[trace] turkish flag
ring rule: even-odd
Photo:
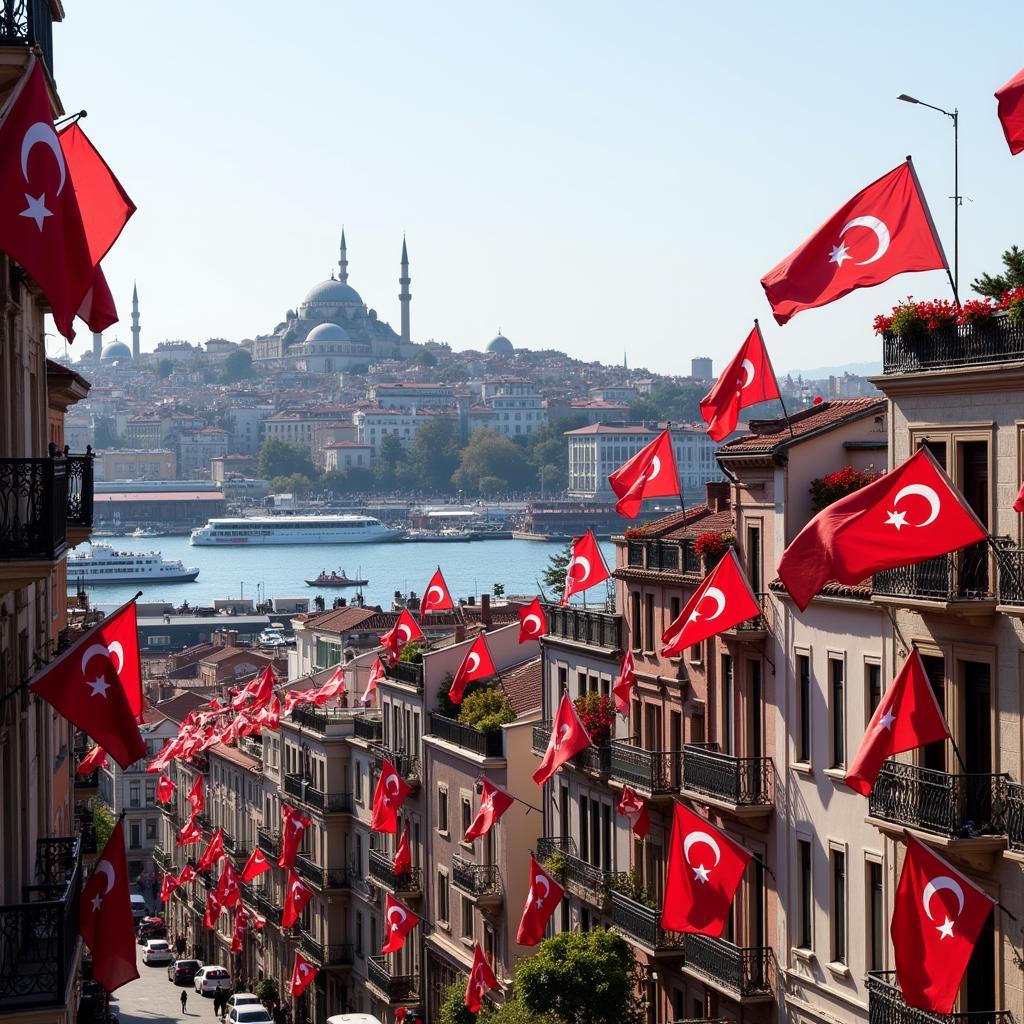
[[[464,842],[470,842],[487,834],[493,826],[513,804],[514,800],[509,794],[493,784],[486,778],[481,778],[481,798],[478,813],[464,835]]]
[[[947,1014],[951,1012],[962,980],[980,933],[995,903],[981,888],[926,846],[907,834],[906,841],[907,850],[895,896],[890,928],[897,979],[905,1001],[909,1006],[934,1013]]]
[[[303,703],[313,703],[317,690],[315,688],[300,690],[286,690],[284,707],[282,713],[283,717],[288,717],[296,705]]]
[[[90,878],[82,888],[79,909],[79,932],[93,954],[93,977],[109,994],[126,983],[139,977],[136,967],[136,944],[132,914],[123,822],[118,820]]]
[[[280,698],[275,694],[270,702],[258,712],[256,720],[261,730],[266,729],[274,731],[280,729],[280,722],[282,714],[282,708]]]
[[[297,811],[286,804],[281,803],[282,825],[278,866],[290,869],[294,866],[294,861],[305,828],[309,826],[311,819],[300,815]]]
[[[776,570],[801,612],[829,580],[854,585],[879,570],[914,564],[984,540],[988,533],[926,447],[922,448],[897,468],[859,490],[831,504],[812,519],[785,550]]]
[[[559,767],[580,751],[592,745],[591,738],[579,717],[575,706],[567,694],[563,694],[553,723],[549,744],[539,767],[533,774],[534,781],[539,785],[543,785]]]
[[[252,881],[257,877],[271,868],[271,864],[267,859],[263,851],[257,848],[251,854],[243,867],[241,878],[242,881],[248,883]]]
[[[77,311],[77,316],[82,319],[94,333],[100,333],[117,322],[119,318],[114,300],[104,273],[98,264],[94,269],[93,281]]]
[[[226,856],[223,845],[223,830],[218,827],[201,856],[197,864],[197,870],[201,872],[209,870],[220,860]]]
[[[205,809],[205,803],[203,787],[203,775],[197,774],[194,782],[187,795],[187,799],[191,806],[193,814],[199,814]]]
[[[276,681],[272,665],[267,665],[261,673],[250,681],[231,701],[231,706],[237,711],[247,704],[254,709],[262,707],[270,701]]]
[[[397,848],[393,862],[393,871],[396,876],[402,876],[408,874],[412,868],[412,862],[409,841],[409,833],[408,824],[406,824]]]
[[[393,834],[397,833],[398,826],[397,811],[413,789],[399,775],[390,762],[384,758],[381,765],[380,774],[374,793],[371,826],[371,830]]]
[[[844,205],[806,241],[760,280],[778,323],[783,324],[801,310],[825,305],[858,288],[876,286],[901,273],[948,269],[948,265],[911,163],[909,159],[864,189]]]
[[[85,633],[77,642],[47,665],[29,688],[46,701],[63,717],[84,731],[125,769],[146,756],[147,750],[136,721],[141,705],[141,683],[137,689],[132,672],[138,673],[138,638],[135,629],[135,606],[133,600],[102,622]],[[130,702],[134,694],[138,701],[137,710]],[[0,192],[0,208],[4,201]]]
[[[180,749],[180,732],[178,737],[173,741],[166,741],[161,749],[155,757],[147,763],[146,772],[163,772],[167,767],[172,759]]]
[[[631,695],[636,685],[635,664],[631,650],[627,650],[622,661],[618,678],[612,689],[617,713],[623,716],[627,716],[629,712]]]
[[[319,969],[313,962],[306,959],[300,952],[296,951],[290,986],[290,995],[296,998],[300,996],[317,975]]]
[[[187,863],[178,878],[179,885],[183,885],[194,880],[196,876],[195,869],[192,864]]]
[[[189,818],[177,835],[176,844],[179,847],[199,843],[202,838],[202,832],[194,820],[194,816],[190,816]]]
[[[340,663],[333,675],[314,692],[312,703],[320,706],[337,697],[344,696],[346,692],[346,688],[344,676],[344,667]]]
[[[76,774],[81,775],[89,775],[95,770],[101,767],[109,767],[109,763],[105,752],[101,746],[95,745],[76,767]]]
[[[449,695],[450,700],[455,704],[461,703],[466,686],[471,682],[489,678],[497,674],[495,667],[486,642],[485,636],[482,632],[476,637],[459,667],[450,686]]]
[[[530,885],[524,911],[518,929],[516,942],[521,945],[534,946],[543,939],[547,924],[564,895],[564,890],[546,870],[531,855],[530,862]]]
[[[539,598],[535,598],[528,606],[519,609],[520,628],[518,641],[520,645],[529,640],[538,639],[548,633],[548,625],[543,605]]]
[[[226,860],[218,882],[217,893],[218,900],[222,907],[229,909],[237,904],[240,898],[240,891],[238,873],[230,860]]]
[[[430,612],[446,610],[453,610],[455,606],[449,590],[439,566],[432,577],[424,593],[420,608],[421,616]]]
[[[161,775],[158,780],[156,790],[156,799],[160,802],[165,804],[171,801],[177,786],[167,775]]]
[[[643,839],[649,831],[650,825],[649,813],[643,800],[628,786],[624,786],[620,800],[617,806],[617,812],[629,820],[632,833],[639,839]]]
[[[380,645],[390,651],[393,659],[397,659],[404,647],[411,641],[423,639],[424,635],[416,621],[407,608],[403,608],[393,628],[380,637]]]
[[[74,338],[73,319],[93,281],[96,262],[91,256],[79,204],[64,153],[54,129],[50,97],[40,63],[34,56],[0,112],[0,238],[5,252],[33,278],[49,301],[58,331],[70,341]]]
[[[1024,484],[1022,484],[1021,488],[1012,505],[1014,511],[1020,514],[1024,513]]]
[[[465,1005],[470,1012],[474,1014],[479,1012],[483,1004],[483,997],[486,992],[496,989],[498,985],[496,977],[479,944],[476,944],[472,967],[469,975],[465,999]]]
[[[561,604],[565,606],[573,595],[586,590],[608,579],[610,575],[596,539],[591,529],[573,542],[571,557],[567,567],[564,591]]]
[[[646,498],[676,496],[680,495],[680,482],[674,455],[670,430],[666,429],[616,470],[608,478],[609,485],[617,497],[616,510],[625,517],[635,519],[639,513],[643,502]]]
[[[734,897],[751,854],[704,818],[690,811],[680,803],[675,803],[669,852],[666,887],[660,926],[666,930],[719,937],[724,929]]]
[[[921,654],[914,648],[875,711],[867,727],[859,749],[844,780],[847,785],[866,796],[870,793],[884,760],[890,756],[947,738],[950,734],[927,676]]]
[[[998,104],[997,111],[1011,154],[1016,155],[1024,150],[1024,70],[1021,70],[995,93]]]
[[[206,901],[202,926],[209,929],[216,929],[222,908],[217,893],[213,890],[208,890],[206,894]]]
[[[231,953],[241,953],[243,949],[244,940],[248,930],[248,924],[249,914],[241,903],[237,903],[236,908],[234,929],[232,934]]]
[[[733,359],[720,375],[716,383],[700,403],[701,416],[708,425],[707,433],[714,441],[721,441],[734,431],[742,408],[780,397],[777,381],[758,323],[755,319],[754,327]]]
[[[395,952],[401,949],[409,932],[419,923],[420,919],[417,915],[388,893],[386,897],[385,914],[385,940],[381,950],[382,954]]]
[[[385,668],[380,658],[377,658],[370,672],[365,690],[360,699],[360,704],[365,707],[370,706],[374,695],[376,693],[378,682],[385,674]]]
[[[162,881],[159,899],[164,902],[168,901],[171,897],[174,891],[180,887],[181,883],[176,876],[169,872],[165,872]]]
[[[295,875],[294,871],[289,871],[289,875],[281,922],[282,927],[288,928],[295,923],[312,898],[313,891],[307,886]]]
[[[662,638],[662,656],[674,657],[690,647],[760,613],[760,608],[733,548],[729,549],[719,563],[704,579],[674,622],[669,625]]]

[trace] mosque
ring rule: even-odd
[[[102,332],[92,334],[92,349],[82,353],[80,359],[81,363],[104,363],[110,365],[126,365],[139,358],[141,328],[137,287],[133,286],[131,324],[132,348],[116,339],[104,345]]]
[[[296,310],[288,310],[285,320],[277,325],[273,333],[240,343],[250,351],[255,362],[279,361],[297,370],[311,372],[329,372],[349,369],[382,359],[409,359],[415,354],[418,348],[410,338],[410,308],[411,298],[408,254],[405,239],[402,244],[399,300],[401,311],[400,333],[396,333],[389,324],[380,320],[375,310],[366,306],[358,292],[349,283],[346,237],[342,230],[338,275],[316,285],[308,292]]]

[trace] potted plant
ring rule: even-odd
[[[542,862],[542,866],[551,876],[560,880],[564,878],[567,863],[565,854],[559,851],[555,851],[548,855]]]
[[[999,309],[1007,312],[1007,317],[1011,322],[1018,323],[1024,321],[1024,287],[1015,287],[1004,292],[998,305]]]
[[[615,719],[615,709],[611,700],[604,695],[594,692],[588,692],[576,698],[575,705],[580,718],[595,746],[600,746],[608,743],[613,731]]]
[[[813,480],[809,490],[812,497],[812,506],[815,513],[819,512],[841,498],[858,490],[877,479],[879,474],[870,466],[863,470],[857,470],[848,465],[842,469]]]
[[[705,571],[709,571],[718,563],[735,541],[735,535],[731,532],[708,531],[697,536],[693,545],[695,553],[704,561]]]
[[[483,733],[498,732],[502,725],[515,721],[515,714],[505,693],[499,687],[491,685],[464,696],[458,711],[458,721],[474,728]]]
[[[994,322],[993,318],[997,307],[990,298],[968,300],[962,304],[958,319],[961,324],[974,326],[976,330],[986,330],[992,326]]]

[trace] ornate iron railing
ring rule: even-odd
[[[451,865],[452,869],[451,880],[455,887],[476,898],[501,895],[502,890],[501,876],[496,864],[475,864],[456,854],[452,859]]]
[[[689,541],[655,540],[628,540],[627,545],[627,567],[657,572],[670,572],[697,575],[703,574],[700,559]]]
[[[325,946],[304,929],[300,929],[300,941],[299,946],[302,953],[306,958],[313,961],[321,968],[324,964]]]
[[[1008,782],[1006,786],[1006,819],[1009,849],[1024,853],[1024,786],[1018,783]]]
[[[413,975],[394,975],[386,956],[371,956],[366,959],[368,983],[378,990],[390,1002],[407,1002],[415,998],[418,991],[418,978]]]
[[[611,755],[611,747],[607,742],[586,748],[575,755],[570,759],[570,763],[581,769],[601,774],[606,774],[610,771]],[[532,748],[535,753],[543,754],[546,750],[550,741],[552,726],[549,720],[532,727]]]
[[[772,805],[773,765],[770,758],[736,757],[719,752],[717,744],[689,744],[684,747],[682,788],[687,791],[701,794],[740,806]]]
[[[998,595],[999,603],[1005,605],[1024,605],[1024,549],[1014,548],[1005,548],[997,551],[998,575]]]
[[[51,75],[53,74],[52,16],[48,0],[1,0],[0,5],[0,47],[38,46]]]
[[[472,751],[482,756],[499,758],[504,756],[504,740],[502,731],[486,732],[436,713],[431,713],[429,718],[431,734],[445,741]]]
[[[610,773],[613,780],[641,789],[654,795],[673,793],[679,791],[682,780],[683,751],[649,751],[628,741],[611,740]]]
[[[66,455],[64,460],[67,474],[67,523],[69,527],[88,528],[93,527],[94,511],[94,457],[91,447],[87,447],[86,455]]]
[[[562,873],[563,884],[575,895],[603,911],[609,908],[609,885],[615,873],[593,865],[578,856],[573,848],[560,837],[546,836],[539,839],[537,848],[538,856],[543,859],[557,853],[564,861],[565,867]]]
[[[272,831],[261,827],[257,827],[257,844],[264,853],[275,857],[279,854],[280,836],[279,831]]]
[[[687,934],[684,939],[685,964],[687,969],[713,980],[740,999],[772,994],[772,955],[769,947],[739,947],[725,940],[696,934]]]
[[[400,661],[396,664],[386,668],[386,675],[391,678],[414,688],[419,692],[423,691],[424,681],[424,671],[422,662],[410,662]]]
[[[547,605],[545,609],[548,625],[548,637],[605,649],[609,651],[622,650],[622,616],[617,614],[588,610],[569,606]]]
[[[331,725],[341,725],[353,722],[353,714],[351,710],[343,708],[333,708],[317,707],[306,704],[294,707],[291,714],[292,721],[322,735],[328,734]]]
[[[613,924],[618,930],[644,947],[655,952],[682,951],[684,938],[682,934],[664,930],[660,927],[661,912],[657,909],[650,908],[622,893],[612,890],[610,894]]]
[[[885,760],[869,796],[869,816],[949,838],[971,838],[986,834],[1002,834],[1006,832],[1007,790],[1008,777],[1004,774],[954,774],[890,760]]]
[[[386,888],[395,893],[422,893],[421,869],[414,865],[410,871],[397,876],[393,867],[393,858],[383,851],[373,849],[369,850],[369,876]]]
[[[873,576],[872,592],[882,596],[914,598],[925,600],[948,601],[974,599],[989,599],[993,596],[989,575],[989,549],[987,544],[979,543],[970,547],[912,565],[884,570]]]
[[[768,593],[760,592],[755,596],[760,609],[757,614],[727,629],[725,633],[729,635],[734,635],[738,633],[751,632],[758,633],[767,632],[769,627],[766,612]]]
[[[166,872],[174,867],[174,863],[171,857],[163,850],[162,846],[158,844],[153,849],[153,858],[154,862],[159,869]]]
[[[66,549],[67,501],[67,479],[65,461],[53,458],[0,458],[0,561],[7,559],[51,560],[60,556]]]
[[[401,751],[394,750],[381,744],[374,744],[373,749],[378,765],[384,760],[389,761],[399,774],[409,782],[418,782],[420,778],[420,760],[417,755]]]
[[[354,962],[354,944],[348,943],[337,943],[324,946],[324,966],[351,966]]]
[[[281,908],[269,898],[265,889],[261,888],[254,888],[252,895],[252,903],[256,910],[271,923],[280,926],[281,920]]]
[[[373,743],[378,743],[382,738],[383,727],[381,718],[367,715],[360,715],[355,718],[353,726],[353,735]]]
[[[985,324],[963,324],[936,331],[921,332],[920,336],[909,338],[887,334],[883,335],[883,374],[906,373],[930,369],[972,366],[1024,360],[1024,322],[1011,320],[1004,315],[997,315]]]
[[[997,1010],[957,1013],[946,1015],[932,1013],[910,1007],[905,1003],[894,972],[868,972],[865,984],[868,990],[868,1024],[1011,1024],[1013,1017],[1011,1011]]]

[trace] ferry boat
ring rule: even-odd
[[[77,549],[69,554],[67,560],[67,577],[70,585],[158,581],[172,583],[195,581],[200,573],[198,568],[184,566],[180,560],[165,560],[159,552],[116,551],[111,545],[93,542],[87,550]]]
[[[324,568],[316,579],[305,579],[307,586],[332,587],[338,588],[367,585],[370,580],[363,578],[350,578],[344,569],[328,573]]]
[[[193,530],[189,543],[199,546],[232,546],[364,543],[398,540],[403,531],[386,527],[375,517],[359,515],[288,516],[280,515],[210,519],[205,526]]]

